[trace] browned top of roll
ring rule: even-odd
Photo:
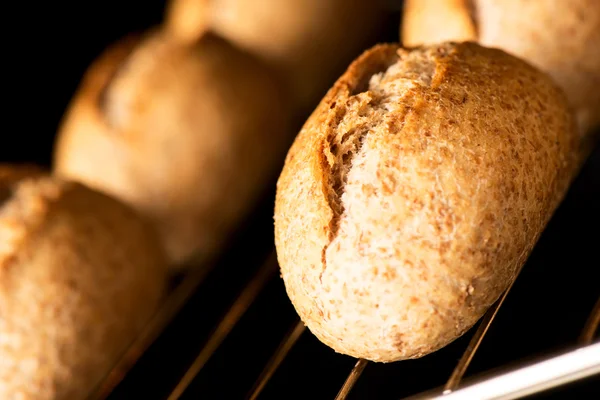
[[[485,48],[473,43],[445,43],[405,51],[396,45],[380,45],[366,52],[352,64],[325,97],[305,125],[288,154],[278,185],[275,212],[275,233],[278,257],[288,294],[304,322],[318,338],[339,352],[378,361],[390,361],[421,356],[444,346],[470,327],[500,295],[528,254],[566,190],[576,164],[574,149],[578,143],[574,122],[562,92],[545,74],[503,51]]]
[[[585,135],[593,134],[600,124],[600,44],[600,6],[596,0],[540,1],[518,0],[405,0],[402,20],[401,39],[405,46],[414,46],[451,40],[456,41],[472,40],[489,47],[499,48],[528,62],[550,75],[565,92],[571,105],[576,111],[581,133]],[[585,147],[584,152],[590,151]]]
[[[117,44],[100,57],[87,74],[62,123],[55,148],[54,165],[56,173],[110,194],[130,205],[153,221],[158,229],[169,258],[176,267],[195,256],[204,261],[213,256],[264,188],[264,182],[275,177],[291,139],[288,127],[288,106],[271,71],[255,58],[213,34],[207,33],[193,43],[175,41],[161,29],[145,34],[134,48],[127,42]]]

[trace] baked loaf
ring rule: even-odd
[[[311,112],[330,86],[356,56],[373,41],[380,28],[383,15],[379,1],[348,0],[171,0],[168,9],[166,24],[175,37],[194,41],[205,30],[211,30],[235,44],[262,58],[279,70],[301,116]]]
[[[132,211],[118,202],[81,185],[50,177],[40,170],[4,165],[0,167],[0,191],[2,195],[0,216],[0,399],[43,400],[84,399],[109,371],[130,343],[141,331],[157,308],[165,287],[167,268],[164,256],[151,229]]]
[[[140,38],[126,40],[109,49],[89,70],[63,121],[55,148],[54,167],[58,175],[81,182],[122,200],[153,221],[159,232],[174,270],[193,257],[200,264],[214,256],[237,225],[258,199],[270,179],[276,179],[292,137],[288,127],[288,107],[270,71],[255,59],[212,34],[207,34],[195,43],[186,44],[173,41],[159,30]]]
[[[404,46],[414,46],[450,40],[457,41],[472,40],[488,47],[496,47],[522,58],[551,75],[566,93],[571,104],[576,110],[580,129],[584,134],[600,125],[600,50],[600,5],[597,0],[539,1],[517,0],[405,0],[401,34]]]
[[[408,50],[395,45],[379,45],[365,52],[341,76],[306,123],[289,152],[277,186],[275,213],[275,235],[278,258],[288,295],[304,323],[324,343],[343,354],[380,362],[388,362],[424,356],[450,343],[474,325],[514,279],[563,196],[577,167],[578,135],[563,92],[545,74],[500,50],[485,48],[473,43],[445,43]]]

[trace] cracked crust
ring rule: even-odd
[[[252,57],[212,34],[207,34],[193,43],[185,44],[174,41],[161,30],[148,33],[132,45],[131,41],[115,44],[89,70],[61,125],[55,149],[54,168],[58,175],[81,182],[122,200],[153,221],[158,230],[174,270],[192,263],[202,265],[217,254],[233,230],[258,199],[268,180],[276,177],[291,139],[289,128],[289,110],[281,92],[268,69]]]
[[[158,306],[165,289],[167,270],[164,257],[150,228],[128,208],[114,200],[78,184],[51,177],[39,171],[28,173],[10,166],[1,166],[0,185],[11,194],[0,210],[0,240],[2,247],[0,270],[0,380],[0,399],[48,400],[85,398],[112,367],[132,340],[140,333]]]
[[[575,154],[578,143],[575,126],[563,94],[547,76],[522,61],[497,50],[484,48],[474,43],[457,44],[448,43],[405,51],[395,45],[379,45],[364,53],[333,86],[303,128],[289,152],[277,186],[275,213],[275,233],[277,252],[287,293],[304,323],[323,342],[341,353],[374,361],[387,362],[424,356],[450,343],[471,327],[510,284],[518,268],[523,264],[567,188],[578,163]]]
[[[405,46],[415,46],[451,40],[456,41],[477,41],[484,46],[502,49],[529,62],[550,75],[566,93],[570,103],[576,111],[581,133],[586,134],[600,126],[600,74],[600,9],[596,0],[550,1],[504,0],[406,0],[401,31],[401,40]]]

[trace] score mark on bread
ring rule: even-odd
[[[446,43],[406,50],[394,45],[379,45],[363,53],[333,86],[302,129],[291,148],[278,182],[275,212],[275,232],[277,252],[287,293],[304,323],[323,342],[341,353],[374,361],[387,362],[424,356],[450,343],[472,326],[512,281],[565,192],[576,169],[578,137],[564,94],[545,74],[511,55],[471,43]]]

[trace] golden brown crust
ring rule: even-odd
[[[36,231],[47,215],[49,204],[61,194],[61,186],[55,182],[44,180],[42,184],[37,184],[32,188],[30,182],[37,182],[48,174],[43,168],[32,164],[20,165],[1,164],[0,169],[0,193],[2,197],[0,207],[0,268],[7,268],[15,256],[25,244],[31,233]]]
[[[140,332],[156,309],[163,294],[166,282],[165,259],[150,228],[129,209],[114,200],[80,185],[47,176],[25,178],[14,185],[11,206],[2,210],[2,236],[10,229],[23,230],[23,239],[0,267],[0,351],[0,398],[49,400],[85,398],[111,368],[129,344]],[[18,208],[32,211],[27,220],[19,217]]]
[[[576,111],[581,133],[587,134],[600,125],[600,74],[600,9],[596,0],[550,1],[504,0],[438,0],[414,1],[405,1],[407,9],[402,22],[402,40],[404,45],[411,46],[447,41],[477,40],[481,45],[502,49],[527,61],[550,75],[566,93],[570,103]],[[478,23],[473,38],[463,35],[462,31],[470,31],[475,24],[473,19]]]
[[[175,42],[161,31],[154,31],[144,37],[139,46],[125,58],[112,58],[114,64],[119,64],[118,72],[103,83],[102,102],[98,91],[89,91],[89,83],[98,80],[93,67],[84,81],[78,95],[71,105],[60,130],[55,152],[55,169],[58,174],[87,184],[121,199],[151,219],[157,226],[172,262],[177,267],[194,255],[201,263],[214,256],[236,225],[255,202],[269,179],[274,178],[284,158],[284,152],[291,140],[287,125],[289,110],[269,70],[252,57],[210,33],[193,43]]]
[[[518,267],[522,265],[567,188],[578,162],[575,156],[578,143],[574,124],[563,94],[546,75],[502,51],[484,48],[472,43],[446,44],[405,51],[392,44],[375,47],[358,58],[336,83],[307,122],[289,152],[277,188],[275,212],[275,234],[278,257],[286,289],[302,320],[319,339],[339,352],[356,357],[385,362],[423,356],[446,345],[470,328],[511,282]]]

